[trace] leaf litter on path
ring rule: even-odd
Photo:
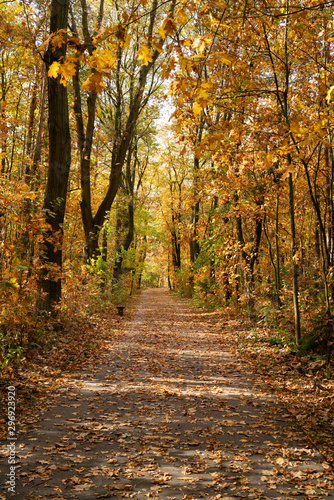
[[[44,415],[40,422],[27,425],[27,432],[17,437],[17,481],[15,498],[85,499],[111,498],[198,500],[204,498],[209,500],[250,498],[257,499],[273,498],[292,499],[334,498],[334,472],[320,454],[310,446],[301,430],[285,409],[252,373],[244,368],[224,345],[222,336],[214,332],[205,318],[180,305],[163,290],[147,290],[142,293],[134,318],[120,331],[112,334],[102,361],[96,368],[69,382]],[[8,466],[4,460],[1,466],[2,477],[6,477]]]

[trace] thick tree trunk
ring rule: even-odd
[[[76,65],[76,71],[73,77],[74,105],[78,142],[78,147],[80,154],[80,171],[81,193],[80,206],[85,236],[83,255],[83,260],[86,265],[99,255],[99,247],[98,243],[100,231],[104,222],[104,219],[100,228],[96,226],[93,216],[91,204],[91,158],[95,125],[97,94],[95,89],[90,91],[87,98],[87,122],[85,128],[82,106],[80,78],[80,63],[78,58]],[[104,8],[104,0],[100,0],[99,11],[96,28],[92,36],[89,32],[88,11],[86,0],[81,0],[82,16],[82,29],[88,53],[91,57],[96,48],[93,43],[94,37],[97,34],[103,18]],[[75,36],[79,36],[74,15],[71,10],[71,29]]]
[[[48,104],[49,116],[48,120],[49,140],[49,162],[48,175],[43,208],[49,228],[44,238],[44,268],[40,283],[41,298],[39,304],[39,309],[55,313],[54,307],[61,300],[61,276],[63,231],[62,226],[64,219],[67,194],[67,188],[71,157],[71,145],[69,123],[67,88],[60,83],[60,76],[56,79],[48,77]],[[52,0],[51,9],[50,32],[55,33],[59,30],[67,30],[69,0]],[[66,42],[62,46],[53,51],[50,43],[45,56],[47,70],[53,62],[61,60],[66,54]]]
[[[177,271],[181,269],[181,247],[180,242],[176,233],[172,232],[172,256],[174,271]]]
[[[98,257],[100,253],[99,250],[99,234],[96,234],[96,232],[92,231],[85,234],[85,240],[83,252],[83,260],[85,264],[91,263],[93,258],[94,259]]]

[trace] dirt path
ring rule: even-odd
[[[87,373],[79,380],[72,380],[72,387],[57,398],[38,423],[31,423],[26,434],[17,437],[16,495],[8,494],[0,498],[41,499],[96,499],[100,498],[169,499],[212,499],[269,498],[292,499],[334,498],[334,491],[330,480],[334,474],[318,453],[307,444],[302,433],[290,418],[285,409],[261,388],[255,377],[245,371],[226,349],[221,338],[205,320],[205,316],[196,315],[180,305],[162,290],[147,290],[142,293],[134,318],[120,334],[112,335],[108,352],[94,373]],[[5,458],[0,467],[2,478],[6,476],[9,467]]]

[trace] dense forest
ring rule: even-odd
[[[1,177],[0,216],[0,345],[2,366],[18,358],[46,332],[42,325],[83,307],[82,297],[119,304],[140,287],[168,286],[173,292],[183,294],[210,308],[220,307],[257,319],[281,333],[289,345],[318,351],[330,362],[333,345],[334,265],[334,155],[333,151],[334,35],[333,1],[310,0],[207,0],[113,0],[89,0],[13,1],[0,1],[0,143]]]

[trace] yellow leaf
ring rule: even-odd
[[[142,65],[148,66],[147,65],[153,60],[152,57],[153,55],[149,47],[147,45],[142,47],[141,48],[138,53],[137,58],[142,61]]]
[[[282,180],[286,180],[289,176],[290,174],[294,174],[294,170],[293,167],[289,166],[291,167],[286,168],[282,173]]]
[[[203,108],[200,103],[196,101],[193,106],[193,113],[195,117],[198,117],[201,113]]]
[[[14,257],[11,263],[13,265],[11,266],[16,266],[20,264],[20,259],[19,261],[18,257]]]
[[[163,51],[163,49],[161,45],[160,44],[153,41],[152,42],[152,46],[160,53],[164,52]]]
[[[293,257],[293,262],[297,265],[299,264],[300,260],[300,252],[298,251],[296,251]],[[284,463],[284,459],[281,457],[280,456],[277,460],[277,462],[280,466],[281,465]]]
[[[188,20],[188,16],[186,14],[185,10],[182,8],[177,12],[176,17],[177,21],[182,24],[186,22]]]
[[[90,67],[98,70],[98,71],[111,69],[116,65],[117,57],[113,50],[106,49],[102,49],[100,50],[95,50],[93,55],[89,59],[89,63]]]
[[[48,77],[53,78],[57,78],[60,71],[60,64],[56,61],[54,61],[50,66],[48,72]]]
[[[66,86],[66,84],[67,80],[71,78],[75,75],[76,71],[76,66],[75,64],[68,61],[65,62],[65,63],[60,66],[60,71],[59,71],[61,75],[60,83]]]
[[[225,2],[218,1],[214,0],[211,0],[210,5],[213,6],[218,9],[225,9],[226,7],[226,6]]]
[[[196,39],[193,44],[193,48],[197,49],[198,53],[202,54],[204,51],[207,45],[211,45],[212,43],[212,39],[201,36]]]
[[[302,129],[300,125],[301,124],[296,121],[292,121],[290,125],[290,131],[294,134],[300,134],[302,131]]]
[[[198,97],[199,99],[207,101],[210,96],[210,95],[207,90],[206,90],[202,88],[198,93]]]
[[[163,23],[159,29],[159,33],[162,39],[164,40],[168,34],[174,33],[175,27],[174,23],[172,19],[166,18]]]
[[[269,152],[266,156],[264,160],[264,165],[266,169],[270,169],[271,167],[272,153],[273,152]]]
[[[54,50],[59,47],[60,49],[65,42],[64,35],[65,37],[66,30],[62,29],[60,30],[58,30],[51,38],[51,43],[53,50]]]
[[[218,53],[217,54],[218,58],[220,61],[221,62],[229,66],[231,66],[232,62],[226,55],[226,54],[220,52]]]
[[[102,74],[98,72],[96,72],[91,74],[88,78],[82,85],[82,90],[94,90],[98,93],[102,92],[102,90],[106,87],[102,80]]]

